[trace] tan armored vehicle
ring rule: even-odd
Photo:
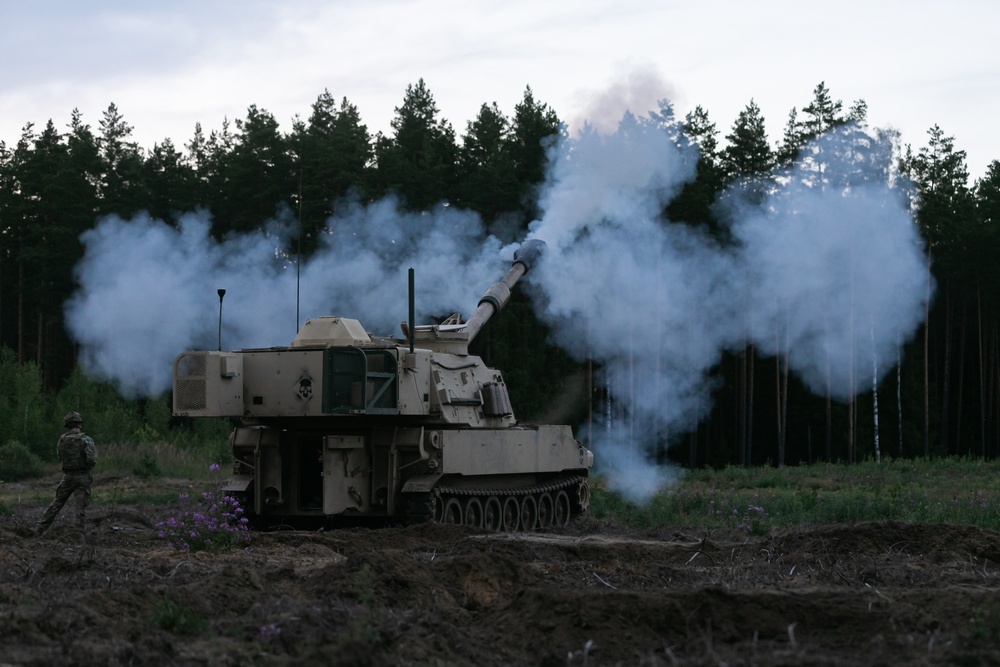
[[[540,241],[527,241],[516,254],[508,273],[486,291],[472,317],[463,324],[454,316],[441,325],[410,327],[403,323],[404,339],[372,337],[356,319],[321,317],[307,320],[289,347],[227,351],[188,351],[174,360],[173,414],[192,417],[239,417],[242,424],[230,435],[235,471],[224,487],[227,493],[240,497],[257,518],[360,516],[426,519],[508,531],[561,526],[589,506],[588,474],[594,458],[566,426],[517,424],[502,375],[468,352],[468,346],[489,318],[506,304],[513,286],[545,247]],[[410,323],[414,320],[411,272]]]

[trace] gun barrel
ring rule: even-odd
[[[468,335],[469,343],[473,340],[485,324],[493,315],[501,310],[508,301],[513,287],[541,254],[545,246],[544,242],[534,239],[525,241],[515,253],[512,265],[504,277],[488,289],[481,298],[476,310],[466,323],[464,330]]]

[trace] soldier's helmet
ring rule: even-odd
[[[70,427],[74,425],[83,425],[83,418],[81,414],[77,412],[71,411],[66,414],[64,418],[64,427]]]

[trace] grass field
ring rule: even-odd
[[[811,523],[845,523],[886,520],[919,523],[970,525],[1000,531],[1000,479],[997,462],[974,459],[933,459],[867,461],[857,464],[820,464],[800,466],[678,470],[671,475],[679,480],[644,504],[635,504],[607,490],[600,475],[594,476],[590,517],[612,525],[643,530],[667,526],[697,530],[719,529],[757,536],[772,528]],[[211,475],[209,465],[219,463],[220,453],[162,443],[158,445],[115,445],[103,447],[96,474],[122,481],[95,490],[93,502],[141,502],[156,504],[176,500],[176,493],[158,488],[155,479],[188,480],[193,488],[207,485],[211,478],[226,473],[228,466],[224,461],[220,473]],[[34,488],[30,500],[47,503],[53,490]],[[12,498],[2,498],[0,504],[11,502]]]
[[[649,529],[664,525],[703,529],[718,528],[734,529],[749,534],[760,534],[773,527],[810,523],[847,523],[875,520],[972,525],[993,530],[1000,530],[1000,479],[997,462],[965,459],[938,459],[932,460],[869,461],[854,465],[824,464],[778,468],[750,468],[732,467],[717,471],[708,469],[684,471],[675,485],[652,498],[646,505],[636,505],[602,489],[600,477],[596,481],[590,513],[596,519],[640,529]]]

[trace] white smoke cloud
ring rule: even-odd
[[[652,63],[632,62],[627,61],[618,64],[607,85],[598,90],[582,91],[577,94],[573,106],[580,112],[569,120],[570,129],[576,130],[588,126],[605,135],[614,134],[623,115],[631,110],[636,112],[657,108],[660,100],[667,99],[679,101],[679,91],[671,82],[665,79],[657,67]]]
[[[112,215],[81,236],[86,254],[75,270],[79,288],[66,305],[67,326],[81,348],[81,365],[90,376],[112,381],[124,396],[155,396],[170,388],[173,358],[186,349],[214,349],[218,346],[219,288],[226,289],[223,305],[222,346],[227,349],[289,345],[296,332],[296,258],[287,250],[294,246],[293,229],[272,222],[264,232],[236,235],[217,243],[210,235],[210,218],[201,212],[184,215],[175,227],[144,214],[127,221]],[[366,206],[346,204],[329,222],[317,253],[301,265],[301,318],[332,314],[359,319],[369,331],[384,335],[398,334],[399,322],[407,318],[407,271],[416,268],[417,322],[431,315],[472,311],[483,289],[504,272],[505,264],[499,241],[485,237],[478,215],[444,206],[432,212],[413,214],[400,211],[393,199]]]
[[[616,409],[591,436],[598,462],[613,488],[630,488],[633,497],[649,497],[656,475],[637,473],[636,459],[655,469],[650,456],[667,439],[689,430],[711,410],[712,370],[724,352],[752,342],[764,355],[787,354],[791,368],[815,391],[845,399],[870,386],[873,365],[884,375],[895,363],[898,345],[909,338],[919,324],[927,294],[926,269],[920,238],[902,192],[886,182],[888,151],[878,150],[878,140],[851,127],[824,137],[803,153],[808,158],[774,180],[777,189],[756,206],[741,199],[742,186],[723,196],[732,218],[732,242],[724,247],[691,227],[662,219],[662,213],[671,196],[693,175],[691,150],[668,139],[677,132],[668,113],[661,113],[655,121],[626,122],[613,137],[586,135],[563,143],[552,157],[554,166],[532,234],[549,242],[549,251],[529,276],[542,296],[536,300],[540,316],[553,327],[556,342],[580,359],[590,358],[600,363]]]
[[[637,504],[645,503],[657,493],[678,481],[680,477],[677,469],[665,466],[652,465],[642,451],[631,444],[634,435],[620,425],[614,425],[602,438],[600,447],[601,459],[601,469],[606,476],[608,489]]]
[[[576,140],[564,142],[551,152],[546,183],[540,195],[539,207],[545,212],[542,220],[532,225],[531,234],[544,241],[558,253],[584,232],[605,223],[618,224],[623,220],[634,222],[655,220],[660,214],[663,204],[679,191],[685,182],[693,178],[697,156],[693,148],[681,151],[672,139],[671,133],[677,131],[669,104],[663,102],[659,112],[639,119],[627,111],[613,134],[607,135],[592,131],[581,134]]]
[[[741,254],[748,281],[747,310],[751,338],[765,355],[788,355],[790,366],[814,392],[845,400],[872,385],[869,368],[876,359],[883,375],[894,365],[899,341],[908,339],[922,319],[927,286],[926,266],[916,227],[900,193],[879,184],[862,184],[847,191],[823,190],[790,183],[783,196],[763,212],[747,215],[738,222],[734,231],[742,243]]]

